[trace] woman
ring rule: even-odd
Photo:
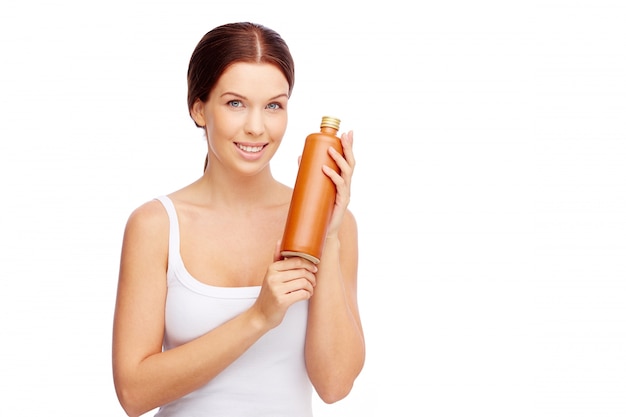
[[[217,27],[206,34],[193,52],[188,71],[188,108],[194,123],[205,131],[208,149],[205,171],[198,180],[177,191],[141,205],[129,217],[124,235],[113,334],[113,376],[120,403],[129,416],[138,416],[158,407],[157,416],[312,416],[312,386],[326,404],[337,401],[347,396],[364,363],[365,345],[357,304],[357,229],[354,215],[347,209],[354,163],[352,131],[341,135],[345,157],[329,150],[340,170],[323,169],[337,186],[336,202],[328,230],[323,255],[318,266],[302,258],[280,259],[279,248],[293,189],[273,179],[269,163],[281,142],[287,126],[287,107],[294,83],[294,64],[287,45],[276,32],[259,24],[235,23]]]

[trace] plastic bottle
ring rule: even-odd
[[[341,119],[324,115],[321,122],[320,132],[310,134],[306,138],[291,201],[281,246],[281,255],[286,258],[295,256],[299,256],[309,260],[316,264],[320,262],[329,223],[335,202],[336,190],[335,184],[322,170],[322,166],[326,165],[339,172],[338,166],[328,153],[330,146],[343,155],[343,149],[340,139],[337,135]]]

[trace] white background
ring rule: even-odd
[[[315,403],[317,417],[334,416],[626,416],[626,4],[621,0],[471,1],[298,2],[292,1],[40,1],[5,1],[0,8],[0,277],[0,414],[11,416],[124,416],[113,391],[109,343],[123,225],[131,211],[146,200],[182,187],[200,175],[206,150],[201,131],[193,125],[186,108],[186,71],[190,53],[205,32],[223,22],[251,20],[274,28],[287,40],[296,61],[296,79],[287,134],[273,165],[276,177],[292,184],[305,135],[317,130],[322,115],[332,114],[342,118],[342,130],[354,129],[357,162],[351,207],[360,223],[359,295],[368,348],[367,362],[349,397],[334,405]]]

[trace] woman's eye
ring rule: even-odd
[[[282,106],[278,103],[269,103],[267,107],[272,110],[276,110],[281,108]]]
[[[228,102],[228,105],[232,107],[240,107],[242,106],[242,102],[238,100],[232,100]]]

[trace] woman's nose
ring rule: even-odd
[[[260,111],[251,111],[248,115],[244,128],[247,134],[255,136],[261,136],[264,132],[264,122],[263,117]]]

